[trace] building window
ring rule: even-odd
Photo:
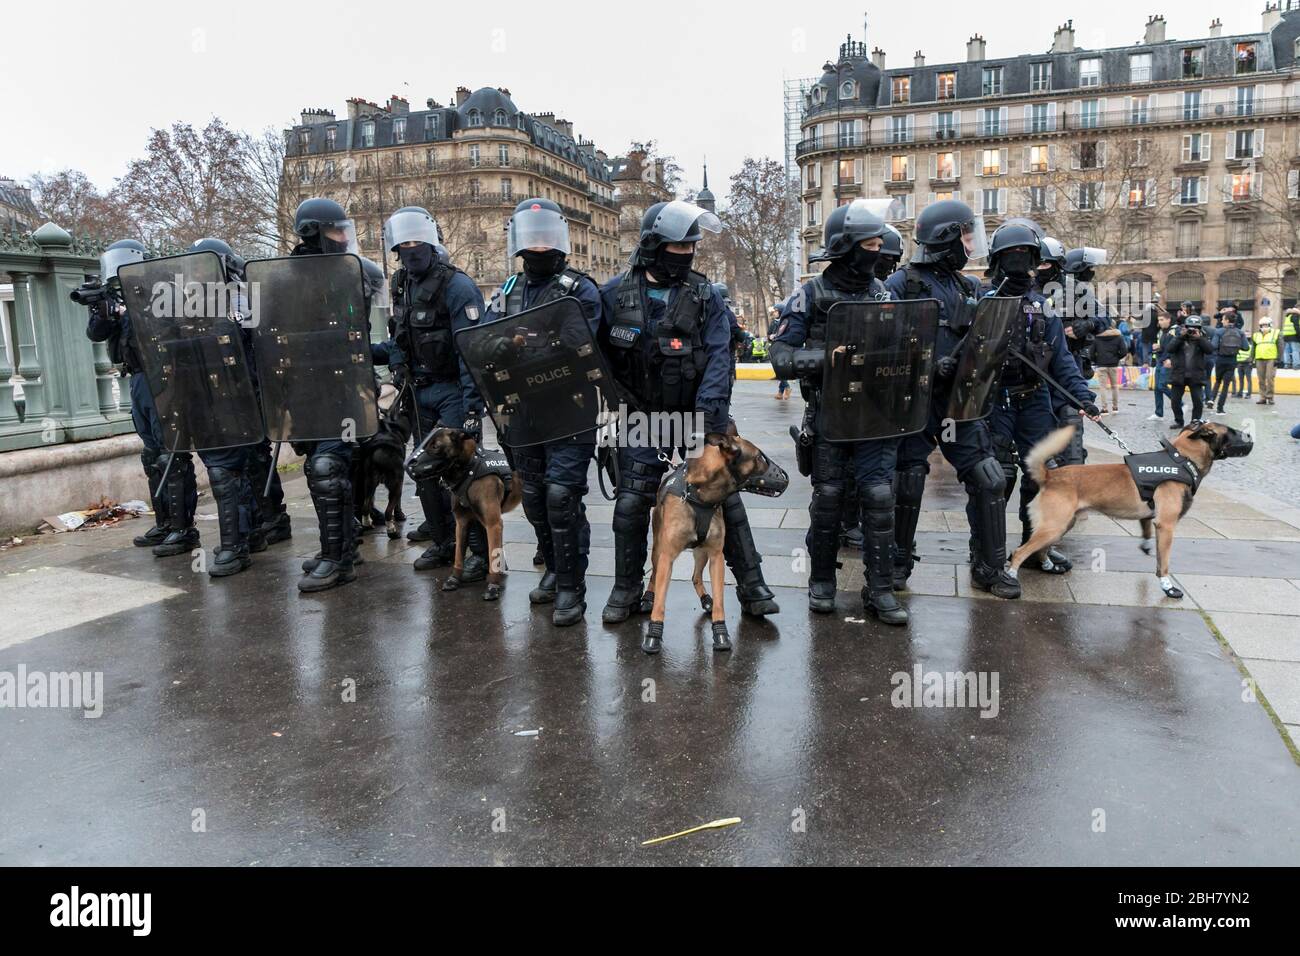
[[[1177,178],[1176,182],[1178,186],[1178,204],[1186,206],[1201,204],[1204,200],[1204,185],[1206,177],[1189,176]]]
[[[1225,199],[1233,203],[1249,201],[1257,197],[1255,176],[1253,170],[1247,169],[1238,172],[1230,173],[1225,177],[1227,189]]]
[[[305,185],[311,183],[311,176],[309,166],[305,163],[300,163],[297,167],[298,177],[299,183]]]
[[[821,166],[818,162],[805,167],[806,185],[806,189],[816,189],[821,187]]]
[[[887,222],[896,222],[914,219],[915,207],[915,198],[913,194],[909,193],[894,197],[886,211],[885,218]]]
[[[1199,254],[1200,224],[1197,219],[1186,219],[1176,222],[1175,257],[1180,259],[1197,258]]]
[[[1000,95],[1003,91],[1003,67],[985,67],[982,72],[982,96]]]
[[[851,121],[841,121],[838,125],[838,144],[840,148],[853,147],[860,145],[861,121],[856,119]],[[900,116],[893,119],[901,119]]]
[[[1225,158],[1241,160],[1260,157],[1262,153],[1262,143],[1257,141],[1256,130],[1244,129],[1228,134],[1228,147]]]
[[[1083,58],[1078,61],[1079,75],[1079,83],[1080,87],[1096,86],[1100,84],[1101,58]]]
[[[889,142],[894,144],[911,142],[914,128],[914,116],[910,114],[902,116],[890,116]]]
[[[1201,91],[1186,91],[1182,92],[1183,110],[1182,117],[1184,121],[1197,121],[1201,119],[1202,104],[1203,100]]]
[[[949,110],[935,114],[934,139],[939,140],[950,140],[956,138],[955,114]]]
[[[335,164],[333,160],[327,160],[324,165],[324,171],[326,182],[332,181],[335,177]]]
[[[982,214],[987,215],[1001,215],[1005,213],[1005,202],[1007,189],[987,188],[982,190]]]
[[[470,167],[479,167],[481,160],[480,146],[476,144],[470,146],[469,151]]]
[[[941,100],[951,99],[955,97],[956,75],[954,72],[937,73],[936,80],[936,99]]]
[[[1151,82],[1152,53],[1147,53],[1130,54],[1130,82],[1135,83]]]
[[[512,180],[508,178],[504,178],[500,180],[501,197],[503,202],[507,202],[512,201],[513,195],[513,187]]]
[[[406,142],[406,134],[407,120],[404,118],[395,118],[393,121],[393,141],[397,144],[401,144]]]
[[[507,114],[504,109],[498,109],[494,112],[493,125],[501,127],[508,126],[509,122]]]
[[[1030,63],[1030,91],[1045,91],[1051,88],[1052,65],[1050,61]]]
[[[1182,161],[1185,163],[1206,161],[1210,159],[1210,150],[1211,134],[1207,133],[1185,134],[1182,139]]]
[[[471,109],[468,113],[467,117],[469,127],[481,127],[483,124],[482,116],[479,110],[475,109]]]
[[[1031,186],[1028,190],[1028,201],[1031,212],[1039,213],[1051,211],[1050,206],[1050,191],[1051,187],[1043,186]]]
[[[955,199],[955,193],[949,189],[945,191],[937,191],[930,194],[931,198],[931,203]]]
[[[470,197],[475,200],[479,198],[481,191],[481,185],[480,180],[476,178],[469,179],[468,185]]]
[[[1002,149],[993,148],[981,150],[981,176],[994,176],[1001,175],[1003,171],[1002,158]]]
[[[1150,98],[1147,94],[1130,97],[1129,112],[1129,123],[1137,125],[1149,123],[1149,112]]]
[[[1005,107],[993,107],[980,110],[980,136],[993,136],[1000,135],[1005,131],[1003,120]]]
[[[1240,42],[1235,45],[1235,73],[1240,74],[1252,73],[1256,72],[1256,44],[1252,42]]]
[[[1083,141],[1078,144],[1078,168],[1084,170],[1102,169],[1102,152],[1099,141]]]
[[[1083,182],[1077,184],[1076,207],[1079,211],[1094,211],[1100,209],[1102,205],[1103,184],[1098,182]]]
[[[1028,172],[1040,173],[1049,171],[1051,167],[1050,160],[1050,149],[1048,145],[1030,146],[1028,151],[1029,157],[1027,167]]]
[[[1237,116],[1249,116],[1254,115],[1255,97],[1255,88],[1252,86],[1244,86],[1242,87],[1237,87],[1235,98]]]
[[[1080,101],[1079,108],[1079,126],[1082,128],[1096,128],[1099,123],[1099,100],[1094,99]]]
[[[820,200],[808,201],[806,208],[807,216],[807,225],[810,227],[820,225]]]
[[[934,178],[943,181],[954,181],[958,178],[956,156],[955,152],[940,152],[935,155]]]
[[[437,115],[429,115],[425,117],[425,137],[430,139],[436,137],[438,128],[438,119]]]
[[[1228,255],[1243,257],[1252,255],[1253,237],[1253,222],[1249,219],[1240,218],[1228,220]]]
[[[840,159],[837,164],[836,170],[837,178],[836,182],[840,184],[856,185],[861,183],[861,160],[847,159]]]
[[[1186,79],[1199,78],[1204,75],[1204,47],[1195,47],[1193,48],[1185,48],[1182,52],[1182,77]]]
[[[910,155],[895,155],[890,158],[889,177],[889,182],[904,182],[913,180],[912,169],[912,159]],[[851,161],[841,160],[840,163],[842,172],[846,163],[851,163]]]
[[[510,166],[509,148],[507,144],[500,144],[498,147],[498,165],[503,166]]]
[[[891,82],[891,103],[897,104],[910,102],[910,76],[894,76]]]
[[[331,150],[336,149],[337,137],[337,127],[326,127],[325,136],[326,149]]]
[[[364,121],[361,125],[361,147],[373,147],[375,144],[375,123],[372,121]]]
[[[1053,131],[1055,127],[1055,104],[1034,104],[1029,107],[1029,133],[1041,133]]]
[[[1128,208],[1133,209],[1154,205],[1154,191],[1155,185],[1153,180],[1134,180],[1126,183],[1125,201]]]
[[[299,146],[301,151],[307,151],[310,144],[310,130],[307,129],[299,130],[298,137]]]

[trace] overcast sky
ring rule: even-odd
[[[1148,14],[1164,12],[1170,39],[1204,37],[1215,15],[1224,21],[1225,34],[1260,30],[1262,2],[1186,2],[1141,6],[1119,0],[1046,6],[1026,3],[1024,14],[1013,19],[1011,5],[958,3],[621,3],[614,0],[365,3],[222,2],[44,3],[25,1],[6,5],[0,42],[0,174],[25,179],[34,173],[78,167],[105,189],[143,149],[150,129],[182,121],[202,125],[214,114],[238,128],[284,127],[307,105],[345,111],[345,100],[354,95],[381,103],[396,92],[420,108],[429,96],[447,105],[456,87],[505,86],[525,112],[554,112],[612,155],[635,139],[655,139],[686,168],[688,185],[698,186],[703,157],[708,156],[713,191],[724,196],[727,178],[747,155],[782,156],[782,79],[818,75],[847,32],[862,40],[865,8],[868,45],[885,49],[890,67],[910,64],[918,47],[932,64],[965,59],[965,39],[982,31],[992,57],[1047,50],[1057,24],[1072,16],[1078,46],[1118,46],[1140,41]]]

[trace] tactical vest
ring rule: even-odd
[[[969,307],[966,300],[973,294],[966,276],[956,273],[958,285],[963,294],[959,303],[957,316],[949,316],[945,307],[941,315],[939,327],[949,329],[957,335],[964,335],[973,320],[973,312]],[[938,299],[942,303],[943,297],[935,293],[924,273],[914,265],[910,263],[902,269],[905,277],[903,299],[910,300],[930,298]]]
[[[567,268],[562,272],[549,278],[540,293],[534,299],[528,308],[535,308],[552,303],[566,296],[576,296],[579,287],[586,274],[573,268]],[[524,297],[526,281],[520,281],[523,277],[523,273],[518,273],[508,279],[504,285],[494,294],[489,309],[502,317],[515,315],[525,310]]]
[[[841,302],[875,301],[875,296],[884,286],[874,278],[870,287],[862,292],[851,292],[838,289],[824,281],[823,276],[819,275],[809,280],[809,284],[812,288],[812,295],[807,308],[807,331],[804,349],[824,348],[826,338],[827,314],[831,307]]]
[[[493,451],[486,454],[480,446],[463,472],[458,475],[448,475],[443,482],[458,505],[464,508],[470,508],[471,504],[468,494],[470,485],[475,481],[486,476],[493,475],[501,480],[501,502],[505,501],[509,494],[512,481],[513,471],[505,453],[501,451]]]
[[[709,504],[699,500],[692,485],[687,481],[687,462],[682,462],[664,477],[660,490],[660,500],[667,496],[678,497],[690,507],[692,518],[692,526],[693,538],[687,546],[695,549],[705,543],[713,517],[720,508],[720,504]]]
[[[1154,493],[1157,486],[1168,481],[1176,481],[1185,485],[1190,489],[1189,493],[1194,495],[1203,477],[1196,465],[1180,453],[1169,441],[1161,439],[1162,451],[1129,455],[1124,458],[1143,501],[1154,510]]]
[[[453,335],[452,317],[446,302],[446,289],[451,279],[459,270],[445,263],[436,262],[421,280],[412,281],[405,269],[398,269],[393,278],[393,306],[397,317],[395,338],[399,347],[408,357],[412,372],[416,378],[439,382],[458,381],[459,369]]]
[[[1030,359],[1035,369],[1041,372],[1050,372],[1052,350],[1047,340],[1045,316],[1041,308],[1035,309],[1035,304],[1027,299],[1022,299],[1024,314],[1029,317],[1026,321],[1018,323],[1012,334],[1010,347]],[[1004,366],[1001,379],[1003,385],[1014,392],[1024,388],[1037,388],[1042,379],[1032,375],[1021,359],[1009,354]]]
[[[616,292],[614,313],[610,323],[607,353],[614,377],[628,392],[641,411],[694,411],[696,393],[708,362],[703,338],[705,310],[712,294],[712,286],[705,276],[692,271],[688,279],[681,284],[653,330],[653,338],[646,342],[648,301],[643,269],[631,269],[623,275]]]

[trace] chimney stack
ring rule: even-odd
[[[981,35],[977,33],[970,38],[967,43],[967,62],[979,62],[985,60],[986,46],[986,41]]]
[[[1074,51],[1075,33],[1072,19],[1057,28],[1054,34],[1051,52],[1056,53],[1070,53]]]
[[[917,50],[914,55],[914,67],[920,68],[925,66],[925,58],[921,50]]]
[[[1216,17],[1211,23],[1209,29],[1209,37],[1214,38],[1222,37],[1222,24],[1221,19]]]
[[[459,86],[455,92],[455,101],[457,107],[463,105],[470,95],[470,91],[467,87]]]
[[[871,57],[872,62],[879,70],[884,71],[886,68],[886,56],[885,51],[877,47],[872,50]]]
[[[386,108],[389,113],[393,115],[404,115],[409,113],[409,103],[407,99],[395,94],[389,97]]]
[[[1281,21],[1282,13],[1282,5],[1281,0],[1275,3],[1267,2],[1262,15],[1262,31],[1269,32]]]
[[[1157,14],[1150,17],[1146,24],[1144,38],[1144,44],[1157,44],[1165,41],[1166,37],[1166,22],[1162,15]]]

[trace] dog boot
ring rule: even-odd
[[[1073,565],[1066,555],[1054,546],[1050,546],[1039,556],[1035,556],[1036,566],[1045,573],[1056,574],[1065,574],[1072,570]],[[1022,523],[1022,546],[1027,543],[1032,534],[1031,526]]]
[[[729,636],[728,629],[725,621],[714,621],[711,625],[713,648],[715,652],[731,651],[732,645]]]
[[[648,623],[640,648],[648,655],[657,655],[661,649],[664,627],[664,623],[652,621]]]

